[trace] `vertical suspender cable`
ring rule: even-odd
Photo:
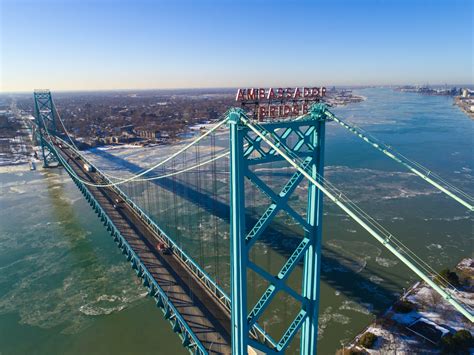
[[[211,167],[211,178],[212,200],[212,212],[210,215],[211,220],[210,224],[213,229],[213,236],[212,236],[214,243],[214,271],[216,282],[219,283],[219,253],[220,255],[219,246],[219,239],[217,215],[217,192],[216,161],[214,160]],[[215,132],[211,136],[211,158],[215,158],[215,153],[216,149],[215,144]]]
[[[173,228],[174,232],[173,235],[177,236],[178,240],[178,243],[180,243],[180,230],[178,226],[178,219],[177,215],[178,211],[177,187],[176,180],[176,176],[174,176],[170,179],[172,179],[173,202],[173,207],[174,221]],[[172,162],[172,172],[176,171],[176,163],[174,159]]]

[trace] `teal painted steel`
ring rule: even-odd
[[[56,123],[56,115],[50,91],[48,90],[36,90],[34,93],[34,104],[35,120],[37,127],[34,131],[40,144],[43,160],[43,167],[58,167],[59,161],[54,149],[50,146],[45,138],[45,133],[48,132],[52,134],[57,134]]]
[[[290,343],[292,338],[296,335],[298,331],[307,317],[307,313],[303,308],[297,315],[293,321],[290,325],[278,344],[277,349],[279,352],[283,352],[287,348]],[[311,349],[308,355],[315,354],[316,349],[314,349],[314,353]]]
[[[59,164],[59,160],[55,150],[54,149],[51,145],[49,141],[45,139],[40,130],[37,130],[38,135],[39,135],[38,139],[40,143],[42,153],[43,161],[43,167],[48,168],[53,167],[57,167]]]
[[[318,323],[320,290],[321,249],[322,241],[323,194],[314,184],[308,183],[308,188],[307,223],[311,226],[306,235],[309,241],[304,260],[303,283],[302,288],[304,297],[309,300],[308,304],[307,315],[302,327],[302,332],[300,350],[300,355],[313,354],[317,352]],[[312,132],[311,141],[315,147],[313,164],[309,167],[313,178],[320,180],[324,173],[324,158],[325,122],[318,119],[319,115],[314,118],[317,120],[316,129]]]
[[[303,179],[303,174],[296,170],[278,194],[248,167],[285,160],[276,150],[268,146],[262,137],[251,135],[246,123],[249,119],[242,110],[229,111],[231,155],[230,161],[231,181],[231,284],[232,288],[231,299],[233,320],[232,347],[234,354],[246,354],[248,345],[266,353],[283,353],[301,328],[306,327],[301,337],[301,349],[307,349],[306,355],[316,354],[317,328],[317,321],[319,302],[319,279],[320,273],[322,196],[318,189],[310,186],[308,196],[307,218],[293,209],[287,202]],[[319,106],[309,114],[293,121],[261,123],[251,122],[267,138],[274,140],[277,147],[282,146],[287,147],[290,140],[296,140],[292,143],[291,153],[296,157],[303,160],[302,169],[313,169],[321,174],[324,167],[324,121]],[[305,236],[275,276],[249,260],[249,251],[280,211],[284,212],[303,228]],[[278,342],[266,343],[259,342],[248,333],[248,329],[254,326],[279,292],[287,293],[300,304],[300,311]],[[272,201],[248,233],[244,234],[245,223],[244,176]],[[247,305],[247,272],[248,268],[270,283],[255,305]],[[305,266],[303,286],[307,291],[300,294],[287,286],[285,282],[296,266],[303,258]],[[243,314],[246,309],[251,309],[248,315]]]
[[[230,186],[231,221],[230,226],[231,286],[231,328],[232,350],[232,354],[246,354],[247,352],[249,333],[249,326],[247,320],[247,270],[248,252],[245,242],[245,201],[244,192],[245,162],[243,152],[243,147],[244,127],[241,125],[240,118],[243,112],[237,109],[234,111],[230,111],[228,116],[230,127]]]

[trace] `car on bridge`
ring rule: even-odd
[[[162,254],[166,255],[170,255],[172,252],[171,248],[167,246],[162,242],[159,242],[156,246],[157,250]]]
[[[96,171],[95,167],[89,164],[86,164],[86,162],[83,166],[85,171],[90,172],[94,172]]]

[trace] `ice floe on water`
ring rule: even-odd
[[[335,312],[333,307],[329,306],[320,314],[318,322],[318,339],[322,338],[326,328],[332,323],[335,323],[345,325],[350,323],[351,318],[346,315],[339,313]]]
[[[380,170],[365,168],[355,168],[347,166],[327,166],[325,174],[339,189],[345,192],[352,199],[357,202],[368,201],[373,202],[374,197],[387,201],[399,199],[412,198],[420,196],[427,196],[441,193],[416,179],[414,174],[409,172],[389,171]],[[352,177],[347,179],[348,173]]]
[[[392,259],[380,257],[376,257],[375,262],[381,266],[386,267],[388,267],[386,268],[392,267],[398,264],[398,261]]]
[[[339,308],[339,310],[351,311],[368,315],[373,311],[373,307],[374,306],[369,303],[357,303],[353,301],[348,300],[344,300]]]
[[[456,221],[471,220],[472,218],[473,217],[468,214],[460,216],[437,217],[432,217],[422,219],[425,221],[440,221],[451,222]]]
[[[430,250],[441,250],[443,249],[442,245],[433,243],[426,246],[426,248]]]
[[[109,295],[105,294],[101,295],[95,300],[88,303],[80,306],[79,309],[80,312],[88,316],[93,316],[106,315],[123,310],[130,304],[141,298],[145,298],[148,293],[144,292],[135,295],[131,297],[126,295],[121,296],[119,295]]]
[[[11,186],[9,189],[11,193],[22,194],[26,193],[27,191],[27,189],[25,188],[23,188],[19,186]]]
[[[20,181],[9,182],[7,174],[4,183],[10,185],[6,194],[2,194],[2,204],[8,207],[0,209],[1,226],[0,241],[0,314],[15,313],[19,315],[20,323],[41,328],[59,327],[58,331],[69,334],[78,332],[92,324],[90,315],[104,315],[119,311],[135,304],[145,297],[146,293],[126,262],[119,255],[115,256],[109,245],[103,250],[103,243],[95,243],[96,238],[81,218],[71,220],[69,214],[74,212],[81,216],[81,210],[73,210],[66,206],[81,199],[80,193],[70,193],[69,189],[48,190],[44,187],[65,187],[73,184],[60,174],[35,172],[43,177],[39,179],[34,177],[29,181],[24,177],[16,177]],[[36,204],[43,208],[26,208],[34,197]],[[26,189],[23,194],[18,194],[18,189]],[[108,233],[104,230],[104,237]],[[8,191],[12,187],[14,191]]]
[[[28,164],[20,164],[16,165],[6,165],[4,166],[0,165],[0,174],[9,173],[16,173],[21,172],[19,173],[30,171],[30,168]]]
[[[18,282],[4,295],[0,299],[0,314],[16,312],[20,315],[20,323],[43,328],[49,328],[61,326],[62,332],[69,333],[81,330],[90,323],[83,317],[105,315],[123,310],[140,299],[144,298],[146,294],[137,282],[132,282],[124,270],[117,274],[108,272],[102,265],[91,268],[63,271],[61,260],[55,262],[51,259],[54,255],[44,255],[43,258],[28,261],[36,264],[35,272],[21,272],[22,279]],[[95,295],[104,287],[114,293],[109,294]],[[24,264],[23,268],[31,265]],[[32,298],[36,302],[31,302]]]

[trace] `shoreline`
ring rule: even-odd
[[[30,164],[33,160],[36,164],[35,157],[35,153],[37,149],[34,145],[31,131],[26,122],[26,118],[21,116],[21,115],[16,107],[16,103],[13,101],[11,108],[11,114],[7,114],[2,117],[5,123],[13,127],[14,131],[5,129],[0,140],[0,167],[16,166],[24,164]]]
[[[468,117],[474,120],[474,111],[471,111],[467,103],[464,102],[460,96],[455,96],[454,99],[453,105],[455,105],[461,109]]]

